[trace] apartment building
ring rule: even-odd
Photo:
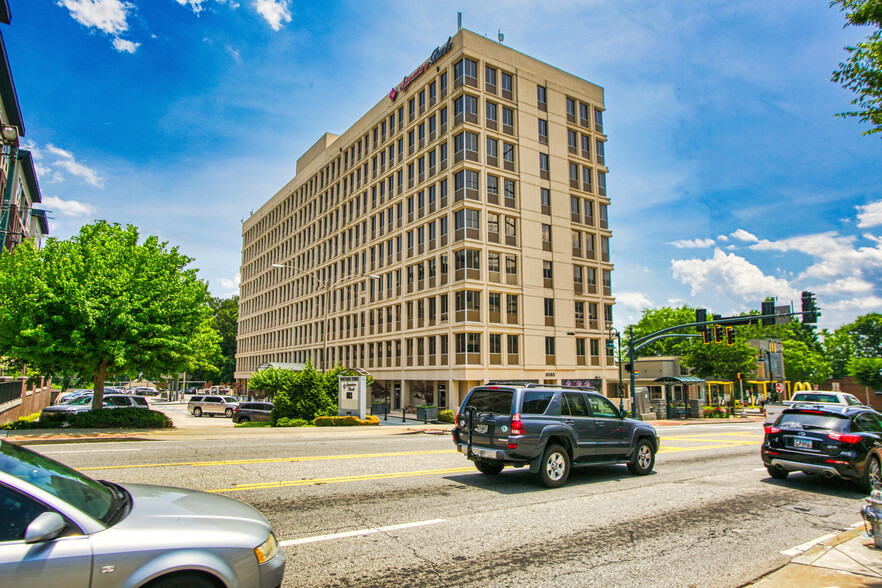
[[[602,88],[463,28],[438,46],[384,98],[341,135],[326,134],[298,160],[295,177],[244,222],[236,377],[241,388],[260,366],[311,362],[320,369],[337,364],[366,371],[392,393],[393,409],[420,403],[411,396],[414,382],[430,383],[438,406],[456,409],[471,387],[491,380],[581,384],[607,390],[606,380],[617,377],[611,350],[606,347],[613,309],[608,219]]]

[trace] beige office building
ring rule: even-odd
[[[392,392],[393,409],[422,403],[411,396],[413,382],[430,382],[438,405],[456,410],[471,387],[491,381],[591,383],[607,390],[618,375],[606,343],[613,309],[604,146],[602,88],[464,29],[431,51],[395,88],[342,135],[326,134],[297,161],[296,176],[244,222],[236,377],[241,387],[259,366],[312,362],[318,369],[336,364],[362,369]]]

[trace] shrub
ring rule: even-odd
[[[4,430],[49,429],[66,427],[75,428],[141,428],[152,429],[173,427],[172,421],[161,412],[136,408],[119,408],[117,409],[103,409],[75,414],[54,414],[35,421],[36,416],[30,415],[15,422],[0,426]]]
[[[437,419],[442,422],[449,423],[453,423],[455,420],[455,416],[452,410],[447,409],[439,411]]]
[[[309,426],[309,422],[304,419],[283,417],[276,422],[274,426],[279,427],[302,427]]]
[[[243,428],[264,427],[268,427],[273,426],[268,422],[264,422],[249,421],[245,422],[241,422],[234,425],[237,428]]]
[[[368,415],[364,421],[354,416],[338,416],[334,417],[328,416],[323,416],[315,418],[313,423],[316,427],[335,426],[346,426],[369,425],[379,425],[379,418],[373,415]]]
[[[705,406],[703,409],[703,416],[706,418],[725,418],[728,416],[728,412],[724,407],[720,407]]]

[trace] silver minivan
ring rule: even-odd
[[[239,405],[238,401],[235,397],[227,396],[205,395],[206,396],[198,395],[192,397],[188,403],[188,411],[196,417],[200,417],[204,414],[211,416],[222,415],[229,418],[233,416],[234,409]]]

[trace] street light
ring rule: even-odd
[[[620,333],[614,326],[609,325],[607,346],[610,347],[612,343],[612,338],[613,334],[617,338],[618,356],[618,366],[619,374],[617,386],[618,397],[620,401],[619,408],[620,413],[624,412],[623,405],[622,380],[622,368],[621,345]]]
[[[324,303],[323,336],[322,370],[326,372],[328,368],[327,347],[328,340],[329,306],[329,302],[331,290],[343,282],[350,280],[354,278],[365,277],[376,279],[383,279],[379,276],[374,274],[358,274],[344,277],[335,281],[324,281],[320,279],[312,272],[304,270],[292,265],[284,264],[272,264],[271,267],[292,269],[296,272],[307,275],[312,278],[325,290]]]
[[[18,128],[13,125],[3,125],[0,129],[0,143],[4,149],[3,156],[7,158],[7,170],[5,187],[0,205],[0,235],[2,235],[2,242],[0,242],[0,250],[5,248],[8,230],[11,205],[16,164],[19,154],[19,135]]]

